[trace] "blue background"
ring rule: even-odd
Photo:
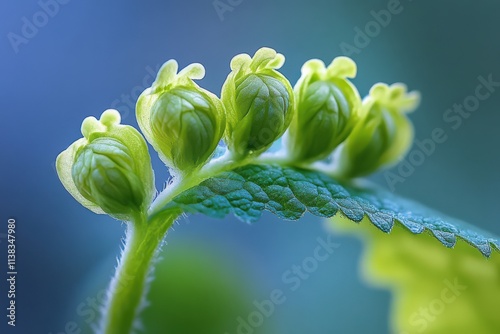
[[[79,127],[86,115],[98,116],[107,108],[114,107],[123,113],[123,123],[136,125],[131,104],[122,101],[122,93],[135,97],[154,79],[149,73],[171,58],[177,59],[182,67],[194,62],[204,63],[208,75],[199,84],[218,94],[229,69],[230,58],[239,53],[254,53],[260,46],[271,46],[288,58],[282,71],[293,83],[299,78],[301,64],[312,57],[328,62],[342,53],[340,43],[354,44],[355,28],[363,29],[373,18],[369,11],[386,9],[389,1],[326,1],[244,0],[220,17],[211,1],[68,1],[16,51],[9,39],[9,32],[21,35],[24,16],[30,21],[42,9],[36,1],[4,0],[0,6],[0,197],[0,233],[5,233],[7,218],[17,219],[18,315],[16,329],[7,328],[2,310],[0,331],[10,333],[60,333],[69,320],[80,321],[74,310],[88,292],[90,281],[111,275],[125,226],[105,216],[97,216],[83,208],[64,190],[55,173],[54,164],[56,155],[80,136]],[[401,81],[423,93],[422,105],[411,117],[415,125],[417,139],[424,140],[437,127],[444,129],[449,137],[404,182],[396,184],[396,192],[500,235],[497,213],[500,162],[498,148],[500,137],[500,92],[496,92],[454,131],[442,118],[446,110],[473,93],[480,75],[500,81],[499,2],[491,0],[469,1],[421,1],[401,0],[402,10],[357,53],[351,55],[358,64],[358,77],[354,81],[363,96],[377,80],[390,83]],[[359,242],[350,238],[336,237],[341,246],[276,312],[271,320],[278,324],[280,333],[386,333],[390,297],[387,291],[368,289],[358,277]],[[308,215],[298,222],[284,222],[267,213],[254,227],[244,224],[231,217],[221,221],[195,216],[184,219],[168,237],[164,253],[173,252],[185,241],[201,240],[200,253],[215,247],[225,250],[230,259],[239,263],[240,269],[252,277],[259,293],[251,298],[264,298],[273,289],[280,286],[283,272],[309,255],[317,244],[315,238],[327,235],[321,220]],[[153,153],[158,188],[165,179],[166,171]],[[6,310],[5,282],[2,278],[0,309]],[[384,174],[380,173],[372,178],[386,187]],[[2,255],[0,267],[4,278],[6,257]],[[5,239],[1,239],[1,255],[6,253]]]

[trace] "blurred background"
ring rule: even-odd
[[[388,174],[383,172],[371,178],[382,186],[500,235],[495,209],[498,201],[500,121],[500,77],[499,2],[492,0],[468,1],[379,1],[325,0],[301,1],[270,0],[136,1],[5,0],[0,5],[0,149],[0,216],[1,282],[0,309],[6,309],[6,227],[8,217],[17,220],[17,327],[8,327],[2,314],[0,333],[84,333],[96,321],[103,290],[113,272],[125,227],[108,217],[95,215],[78,204],[61,186],[53,166],[57,154],[78,138],[81,121],[88,115],[98,116],[108,107],[120,110],[124,122],[136,126],[133,108],[138,95],[151,84],[159,65],[174,57],[182,67],[197,61],[205,65],[208,74],[199,84],[218,94],[229,71],[229,61],[237,53],[254,53],[259,47],[270,46],[287,56],[282,71],[294,84],[299,77],[301,64],[313,57],[329,63],[336,55],[349,55],[358,63],[358,77],[353,81],[364,96],[374,82],[403,82],[422,93],[422,105],[412,116],[418,141],[426,141],[437,127],[443,130],[447,138],[419,163],[407,162],[406,170],[397,166],[390,171],[399,177],[397,182],[387,183]],[[298,222],[284,222],[267,213],[253,227],[230,217],[220,221],[194,215],[181,220],[167,236],[149,308],[144,317],[145,333],[165,333],[163,322],[171,324],[171,334],[213,333],[238,333],[239,317],[246,320],[256,309],[255,304],[267,299],[275,288],[283,291],[286,298],[253,333],[388,333],[389,292],[365,286],[358,276],[358,260],[363,246],[356,240],[335,235],[333,239],[338,245],[333,254],[293,290],[283,280],[283,275],[312,255],[319,239],[329,237],[322,221],[308,214]],[[158,189],[162,187],[168,172],[153,152]],[[491,94],[482,100],[475,97],[479,83]],[[466,103],[461,114],[448,109]],[[205,332],[193,328],[195,322],[204,323]]]

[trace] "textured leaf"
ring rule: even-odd
[[[365,220],[358,227],[339,216],[333,219],[335,229],[363,235],[365,240],[364,260],[362,262],[362,270],[365,277],[370,283],[390,289],[394,295],[391,307],[391,321],[392,333],[401,334],[423,333],[428,334],[441,334],[445,333],[464,334],[474,333],[481,334],[500,334],[500,255],[496,251],[488,260],[463,241],[459,239],[453,250],[442,247],[430,234],[416,235],[398,223],[390,235],[381,233]]]
[[[484,255],[489,257],[493,249],[500,251],[500,241],[491,235],[459,220],[450,218],[410,201],[398,197],[388,192],[371,185],[358,186],[341,184],[329,177],[319,172],[268,165],[250,165],[222,173],[179,195],[170,203],[168,207],[179,207],[186,212],[203,214],[220,218],[232,213],[241,220],[251,222],[258,220],[264,210],[269,210],[284,219],[293,220],[300,218],[306,211],[321,217],[331,217],[339,213],[354,222],[359,222],[365,217],[374,225],[384,232],[390,232],[397,221],[412,233],[418,234],[429,230],[443,245],[453,248],[459,237],[476,248]]]

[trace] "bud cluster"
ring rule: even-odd
[[[226,165],[222,170],[253,161],[283,135],[285,159],[276,159],[276,163],[306,167],[316,162],[334,159],[332,174],[345,179],[366,175],[400,160],[412,143],[413,129],[406,113],[416,108],[419,101],[419,93],[409,92],[403,84],[388,85],[380,83],[373,86],[364,101],[350,80],[356,76],[357,68],[353,60],[346,57],[336,57],[328,67],[322,61],[315,59],[307,61],[302,68],[302,74],[294,88],[283,74],[278,71],[284,63],[284,56],[269,48],[260,48],[253,57],[242,53],[231,60],[231,71],[223,85],[220,97],[194,83],[205,76],[205,68],[200,64],[191,64],[179,72],[176,60],[167,61],[161,68],[152,86],[144,91],[137,101],[136,114],[138,123],[145,137],[178,180],[185,178],[196,179],[198,173],[211,159],[222,139],[227,146]],[[84,206],[97,213],[107,213],[119,219],[132,220],[136,215],[147,212],[155,192],[150,158],[145,140],[134,128],[120,124],[120,116],[116,110],[106,110],[99,120],[89,116],[82,124],[82,137],[60,154],[57,160],[57,170],[63,185]]]

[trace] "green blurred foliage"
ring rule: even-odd
[[[154,334],[233,334],[238,333],[238,318],[247,319],[250,314],[255,311],[255,307],[252,303],[257,288],[236,265],[231,262],[226,254],[210,245],[195,243],[185,242],[174,247],[165,247],[155,268],[153,281],[148,292],[146,308],[141,312],[140,323],[141,333]],[[271,319],[266,318],[261,327],[253,328],[252,334],[266,334],[273,333],[269,329],[272,325]],[[79,324],[85,334],[94,333],[88,324],[84,323]]]
[[[151,304],[144,312],[142,317],[147,334],[193,334],[198,333],[209,334],[236,333],[238,317],[246,318],[253,310],[251,288],[253,284],[243,277],[240,272],[226,263],[224,254],[211,253],[197,246],[198,248],[186,246],[181,252],[166,254],[164,259],[157,266],[155,272],[155,280],[152,284],[148,299]],[[255,329],[254,334],[266,333],[265,327]]]
[[[460,238],[453,249],[446,248],[428,232],[414,234],[399,224],[395,224],[394,229],[388,234],[382,232],[365,219],[359,225],[338,216],[334,219],[333,229],[363,236],[365,243],[364,258],[361,265],[363,275],[370,284],[390,289],[393,294],[393,301],[391,307],[391,324],[392,332],[398,334],[412,334],[416,333],[435,334],[451,333],[458,334],[495,334],[500,332],[500,253],[494,250],[490,258],[486,258],[477,250]]]

